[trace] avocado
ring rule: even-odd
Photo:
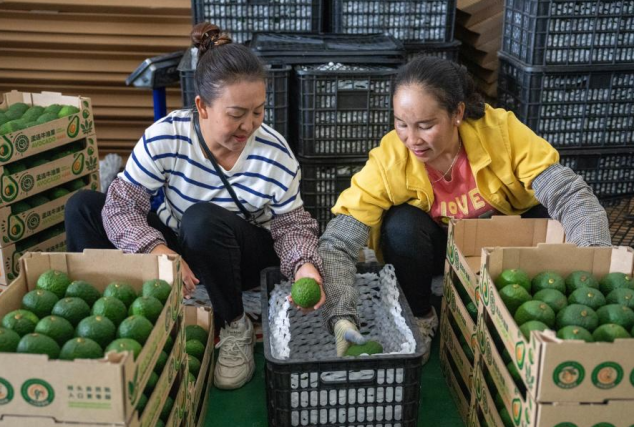
[[[46,355],[51,359],[57,359],[60,354],[60,347],[55,340],[45,335],[35,333],[31,333],[22,337],[19,343],[16,351],[19,353],[36,354],[42,354]]]
[[[8,121],[0,126],[0,135],[3,135],[8,134],[22,130],[26,128],[26,124],[22,121],[18,119],[16,120]]]
[[[568,298],[568,303],[573,304],[581,304],[590,307],[595,310],[599,309],[601,307],[606,304],[606,299],[599,289],[588,287],[582,287],[584,288],[579,288],[572,292]]]
[[[87,359],[97,359],[103,357],[103,352],[101,347],[94,341],[88,338],[76,337],[66,342],[61,350],[60,359],[64,360]]]
[[[527,292],[531,293],[531,283],[528,274],[524,270],[520,269],[508,269],[501,272],[499,276],[495,280],[495,287],[499,290],[506,286],[513,284],[518,284],[525,288]]]
[[[534,330],[537,331],[544,331],[550,329],[547,325],[540,321],[535,320],[531,320],[526,322],[520,326],[520,330],[526,339],[530,340],[530,332]]]
[[[161,314],[163,307],[162,303],[158,299],[151,296],[138,297],[130,306],[128,314],[131,315],[137,315],[142,316],[146,318],[153,324],[157,321]]]
[[[515,313],[514,318],[518,325],[522,325],[531,320],[535,320],[545,323],[549,328],[553,328],[555,323],[555,312],[545,302],[533,300],[534,301],[529,301],[521,305]]]
[[[117,326],[127,317],[127,310],[125,304],[118,299],[113,297],[102,297],[95,302],[92,308],[92,314],[107,317]]]
[[[189,368],[189,372],[196,377],[198,376],[200,370],[201,364],[200,360],[192,355],[188,355]]]
[[[351,356],[356,357],[360,356],[364,354],[369,355],[383,353],[383,348],[381,344],[375,341],[369,340],[365,344],[359,345],[351,345],[347,350],[345,354],[347,356]]]
[[[43,289],[36,289],[29,292],[22,297],[22,308],[31,311],[40,319],[45,317],[51,314],[53,308],[60,299],[53,293]]]
[[[171,287],[166,281],[159,279],[152,279],[154,280],[149,280],[143,283],[142,288],[142,296],[149,296],[157,298],[162,304],[165,304],[171,292]]]
[[[616,289],[623,288],[634,289],[634,283],[632,280],[631,276],[618,272],[612,272],[614,273],[609,273],[602,278],[599,283],[600,289],[604,295],[609,295],[612,291]]]
[[[0,328],[0,352],[16,352],[18,344],[20,340],[20,335],[14,331],[6,328]]]
[[[73,338],[75,334],[75,330],[71,323],[62,317],[50,315],[40,320],[35,327],[35,332],[51,337],[61,346],[62,346],[69,340]]]
[[[598,317],[600,325],[611,323],[620,325],[628,331],[634,327],[634,311],[628,307],[616,304],[610,304],[602,307],[597,310],[596,313]]]
[[[595,342],[614,342],[616,339],[631,338],[631,337],[627,330],[620,325],[616,324],[607,323],[600,326],[594,331],[592,335]]]
[[[65,105],[59,110],[58,115],[59,119],[60,118],[68,116],[74,114],[78,113],[80,111],[77,107],[70,105]]]
[[[81,320],[77,326],[76,331],[76,335],[79,337],[91,339],[101,346],[101,348],[105,348],[109,343],[115,339],[116,328],[113,322],[104,316],[92,315]]]
[[[36,123],[41,124],[43,124],[58,119],[58,115],[51,113],[45,113],[43,114],[37,118]]]
[[[115,340],[109,344],[105,351],[106,354],[111,351],[122,352],[127,351],[133,353],[135,360],[141,352],[142,347],[139,343],[132,339],[125,338],[121,338]]]
[[[132,315],[125,319],[119,326],[117,332],[117,338],[127,338],[135,340],[142,345],[145,344],[151,333],[154,325],[145,317],[137,315]]]
[[[67,289],[71,282],[67,275],[63,272],[56,270],[50,269],[41,274],[38,279],[36,284],[37,288],[47,290],[52,292],[59,298],[63,298],[65,295]]]
[[[80,298],[86,302],[91,308],[97,300],[102,296],[97,289],[86,281],[76,280],[71,283],[66,290],[65,297],[75,297]]]
[[[580,326],[591,332],[597,328],[599,321],[597,314],[593,309],[587,306],[579,304],[570,304],[559,312],[556,319],[557,328],[560,329],[566,326]]]
[[[504,303],[511,314],[514,315],[518,308],[523,304],[531,300],[531,296],[526,289],[522,286],[518,284],[512,284],[506,286],[499,290],[500,297]]]
[[[90,315],[91,310],[87,303],[79,298],[71,297],[61,299],[53,308],[52,313],[53,315],[62,317],[69,321],[73,326],[77,326],[82,319]]]
[[[202,360],[204,356],[205,346],[204,344],[197,340],[190,340],[186,342],[185,350],[187,354],[195,357],[200,360]]]
[[[534,294],[533,300],[538,300],[548,304],[556,314],[562,309],[566,307],[568,303],[565,295],[559,291],[552,289],[542,289]]]
[[[205,330],[205,329],[198,325],[187,325],[185,328],[186,337],[186,341],[192,340],[197,340],[206,345],[210,333]]]
[[[317,281],[308,277],[304,277],[294,282],[291,289],[291,297],[294,303],[303,308],[312,308],[321,300],[321,289]]]
[[[128,307],[132,304],[137,297],[136,291],[134,289],[130,284],[122,281],[116,281],[110,283],[105,289],[103,295],[104,296],[114,297],[120,300]]]
[[[44,108],[40,106],[34,106],[27,109],[23,115],[22,115],[21,119],[25,121],[27,123],[31,122],[35,122],[44,112]]]
[[[566,287],[564,279],[557,273],[552,271],[544,271],[535,276],[532,280],[531,283],[533,293],[537,292],[544,289],[554,289],[562,293],[562,294],[566,292]]]
[[[565,326],[557,331],[557,337],[561,339],[568,340],[582,340],[586,342],[594,342],[592,335],[589,331],[579,326]]]

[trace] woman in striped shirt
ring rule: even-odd
[[[149,127],[136,145],[123,172],[110,185],[107,195],[95,192],[81,192],[69,200],[66,211],[68,249],[81,252],[84,248],[117,248],[129,253],[179,254],[183,257],[182,266],[185,294],[189,295],[200,282],[206,287],[218,322],[221,326],[218,358],[214,378],[217,387],[228,389],[239,388],[251,379],[254,371],[253,350],[255,339],[251,322],[244,314],[241,291],[259,286],[260,271],[265,267],[279,265],[287,278],[313,277],[321,284],[321,260],[317,254],[318,228],[316,221],[305,211],[299,191],[300,177],[299,165],[286,140],[276,131],[263,123],[265,103],[265,71],[259,59],[246,47],[235,43],[215,26],[204,22],[194,27],[191,38],[198,49],[199,59],[195,74],[195,109],[175,111]],[[150,211],[150,197],[163,191],[164,200],[155,213]],[[324,292],[315,309],[324,303]]]

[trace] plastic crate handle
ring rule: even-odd
[[[371,369],[364,370],[330,371],[322,372],[320,376],[320,381],[325,385],[355,384],[362,384],[373,385],[376,381],[376,371]]]

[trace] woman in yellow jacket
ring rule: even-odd
[[[394,106],[394,130],[385,135],[379,147],[372,150],[364,168],[352,178],[351,186],[342,193],[333,209],[336,216],[329,224],[318,246],[324,263],[324,289],[327,296],[323,314],[328,330],[335,333],[338,355],[343,355],[350,343],[364,341],[357,329],[357,291],[354,285],[355,262],[360,249],[368,242],[386,262],[394,265],[397,278],[419,324],[427,351],[424,361],[428,358],[431,339],[438,324],[437,316],[430,303],[432,275],[442,274],[447,241],[446,226],[448,218],[477,218],[497,214],[530,217],[552,217],[563,224],[568,240],[581,246],[611,245],[606,214],[587,184],[570,169],[559,164],[559,154],[548,142],[538,136],[518,120],[513,113],[491,107],[483,102],[465,68],[443,58],[424,57],[415,59],[401,69],[395,83]]]

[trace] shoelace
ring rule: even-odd
[[[216,348],[220,349],[219,362],[222,357],[223,362],[229,361],[234,366],[238,365],[249,359],[245,347],[250,346],[251,337],[243,337],[239,338],[233,335],[228,334],[221,338],[220,341],[216,344]],[[226,365],[227,363],[222,363]]]

